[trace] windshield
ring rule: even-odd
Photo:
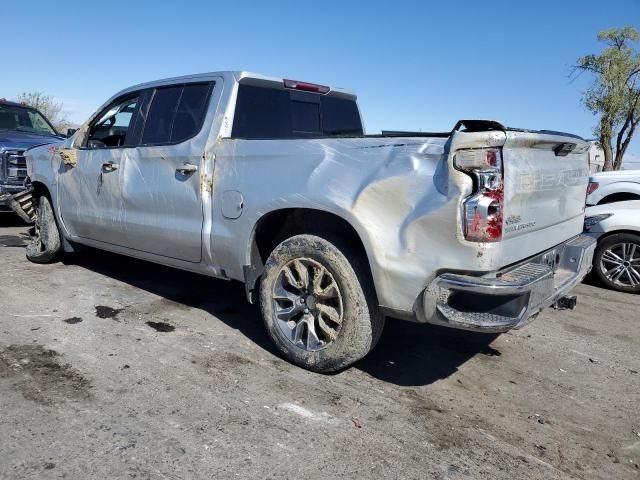
[[[0,105],[0,129],[5,129],[25,132],[43,135],[55,135],[57,134],[42,114],[36,110],[26,107],[22,107],[10,105]]]

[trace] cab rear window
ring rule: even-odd
[[[248,85],[239,85],[232,135],[234,138],[255,139],[304,138],[342,136],[356,136],[364,134],[356,102],[349,99],[291,90],[284,90]]]

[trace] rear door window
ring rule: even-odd
[[[194,136],[201,130],[213,85],[210,83],[205,84],[193,84],[165,87],[156,89],[150,104],[144,127],[141,144],[146,145],[177,143],[184,141]]]
[[[171,142],[181,142],[195,135],[200,129],[206,112],[210,90],[210,85],[205,84],[185,86],[179,103],[177,108],[172,130],[171,137]]]
[[[328,96],[314,93],[255,86],[251,85],[239,85],[232,134],[235,138],[255,139],[323,137],[342,136],[356,136],[364,134],[356,102],[352,99]]]

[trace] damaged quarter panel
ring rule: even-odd
[[[460,198],[470,187],[470,180],[460,173],[456,182],[449,177],[444,138],[364,138],[360,139],[250,140],[224,139],[217,149],[216,179],[214,184],[215,202],[224,204],[223,192],[242,191],[244,208],[239,219],[229,219],[216,209],[214,228],[216,262],[227,265],[229,276],[242,279],[241,265],[250,264],[250,250],[239,251],[238,246],[250,246],[253,228],[261,216],[273,211],[288,208],[307,208],[331,212],[348,221],[358,233],[367,251],[380,303],[390,308],[410,310],[420,291],[446,258],[448,267],[455,269],[483,269],[484,260],[477,257],[477,247],[471,245],[466,248],[457,240],[458,207]]]

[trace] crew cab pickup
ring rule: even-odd
[[[591,268],[595,240],[582,234],[588,177],[587,142],[571,134],[506,128],[496,121],[462,120],[448,133],[391,132],[365,136],[355,95],[342,89],[242,72],[221,72],[168,79],[134,86],[114,95],[71,137],[56,145],[33,148],[25,152],[36,207],[34,237],[26,252],[32,262],[51,262],[58,254],[85,245],[212,276],[244,282],[249,302],[259,302],[266,328],[279,351],[292,362],[315,371],[336,371],[365,356],[376,344],[387,316],[483,332],[502,332],[520,326],[565,295]]]

